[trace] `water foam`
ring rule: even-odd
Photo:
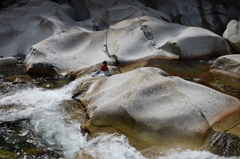
[[[68,120],[68,114],[64,111],[60,105],[62,101],[71,99],[76,87],[83,79],[77,79],[66,86],[62,88],[54,90],[45,90],[41,88],[30,88],[23,90],[19,90],[7,96],[1,96],[0,102],[2,107],[9,105],[16,105],[16,106],[6,111],[0,111],[0,121],[14,121],[20,119],[30,119],[30,128],[40,136],[41,140],[41,144],[47,145],[52,149],[57,152],[63,152],[64,157],[74,157],[74,154],[79,151],[80,153],[84,151],[86,153],[97,158],[110,159],[144,159],[140,152],[139,152],[134,148],[130,146],[128,141],[126,137],[122,135],[113,134],[107,135],[101,135],[88,141],[87,141],[86,137],[82,136],[80,128],[80,123],[72,120]]]
[[[123,135],[115,133],[113,134],[101,134],[97,137],[90,140],[88,142],[86,145],[85,149],[79,152],[78,155],[82,157],[85,155],[86,156],[90,156],[89,158],[109,159],[145,159],[147,158],[143,157],[141,153],[134,148],[130,146],[128,139]]]
[[[41,142],[53,149],[63,153],[65,157],[72,157],[76,151],[78,151],[86,145],[86,141],[85,137],[81,135],[80,124],[76,121],[67,122],[68,114],[64,111],[60,105],[62,101],[66,100],[70,100],[73,93],[77,85],[81,81],[80,79],[72,82],[68,85],[62,88],[54,90],[46,90],[39,88],[29,88],[25,90],[21,90],[17,91],[9,96],[3,95],[0,101],[2,108],[7,107],[4,111],[0,111],[0,122],[9,121],[13,121],[21,119],[29,119],[33,131],[37,133],[41,137],[42,141]]]

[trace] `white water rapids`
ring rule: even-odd
[[[63,100],[70,100],[77,86],[83,79],[77,79],[64,87],[53,90],[45,90],[37,87],[20,89],[4,94],[0,94],[0,107],[13,106],[3,111],[0,111],[0,122],[13,121],[21,119],[29,119],[32,130],[42,138],[42,144],[46,145],[57,152],[63,152],[64,157],[71,158],[77,154],[79,156],[86,154],[93,158],[104,159],[145,159],[142,154],[130,145],[127,138],[123,135],[117,134],[103,134],[95,138],[89,140],[81,134],[80,123],[72,120],[69,121],[69,116],[60,105]],[[183,152],[177,152],[161,153],[165,155],[152,155],[154,159],[225,159],[225,157],[220,157],[209,152],[201,151],[192,151],[188,150]]]

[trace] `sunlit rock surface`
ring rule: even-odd
[[[167,149],[173,148],[194,149],[202,148],[213,130],[219,131],[213,126],[228,115],[238,111],[240,107],[240,103],[239,99],[223,94],[204,86],[194,83],[186,81],[178,77],[164,77],[161,70],[154,68],[141,68],[127,73],[116,75],[106,78],[93,79],[93,81],[86,81],[84,88],[88,85],[88,91],[79,95],[78,99],[87,107],[87,113],[91,119],[85,124],[85,128],[91,133],[102,132],[119,132],[125,134],[136,148],[141,149],[149,146],[158,145]],[[234,122],[228,122],[228,126],[230,127],[236,124],[235,120]]]
[[[238,78],[240,78],[240,55],[238,54],[234,54],[236,55],[230,55],[222,56],[218,58],[217,59],[213,64],[211,67],[211,72],[224,74],[227,75],[232,76]]]
[[[94,32],[88,31],[78,28],[72,28],[71,30],[58,34],[52,36],[33,46],[31,52],[27,57],[25,61],[25,64],[29,72],[45,73],[50,74],[65,74],[75,70],[79,67],[81,68],[85,68],[90,66],[101,62],[105,60],[110,60],[106,53],[101,50],[105,43],[105,32]]]
[[[223,35],[224,38],[229,41],[229,42],[234,49],[235,51],[239,53],[240,51],[240,24],[239,22],[235,20],[231,20],[228,24],[226,29]]]
[[[229,45],[219,36],[207,30],[200,28],[192,27],[188,27],[176,24],[169,23],[152,17],[145,16],[130,20],[126,20],[111,26],[107,32],[107,41],[109,52],[109,54],[115,54],[120,61],[132,61],[144,58],[156,58],[183,59],[204,58],[214,56],[229,54],[230,50]]]
[[[183,59],[206,58],[213,56],[217,56],[229,54],[230,50],[228,45],[223,38],[207,30],[199,28],[182,26],[177,24],[173,24],[154,18],[146,16],[123,21],[111,26],[109,29],[96,32],[88,30],[78,27],[72,28],[65,32],[54,35],[33,46],[31,52],[25,60],[25,64],[29,72],[33,72],[53,74],[65,74],[76,70],[80,70],[94,65],[106,60],[111,62],[111,57],[116,56],[120,62],[132,62],[143,59]]]
[[[36,73],[59,74],[64,74],[83,69],[102,62],[104,60],[111,61],[111,55],[117,56],[120,62],[133,62],[142,59],[150,59],[154,58],[167,59],[185,59],[206,58],[229,54],[231,50],[227,43],[219,36],[210,31],[195,27],[188,27],[181,25],[172,23],[171,16],[165,12],[148,8],[138,1],[111,1],[111,3],[105,3],[105,1],[95,1],[64,3],[59,4],[49,1],[20,1],[2,11],[0,15],[0,23],[1,27],[0,34],[2,38],[0,40],[0,53],[4,56],[11,56],[17,54],[21,54],[28,55],[25,63],[28,71]],[[170,2],[163,5],[174,3],[183,10],[179,2]],[[79,5],[89,7],[83,10]],[[80,7],[82,14],[76,9]]]

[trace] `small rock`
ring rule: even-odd
[[[17,78],[11,83],[14,84],[26,84],[28,82],[19,78]]]

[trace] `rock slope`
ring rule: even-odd
[[[237,113],[239,117],[240,100],[216,91],[207,87],[194,83],[186,81],[178,77],[170,76],[162,76],[166,74],[159,69],[153,68],[143,68],[106,78],[93,79],[82,84],[82,88],[88,86],[88,91],[80,93],[76,98],[86,106],[90,119],[84,126],[90,133],[103,132],[119,132],[125,134],[136,148],[141,149],[156,145],[160,146],[167,149],[175,148],[190,149],[198,149],[203,148],[211,135],[213,131],[225,131],[239,123],[239,119],[232,120],[228,120],[227,128],[223,126],[219,130],[215,125],[220,121],[226,118],[231,114]]]

